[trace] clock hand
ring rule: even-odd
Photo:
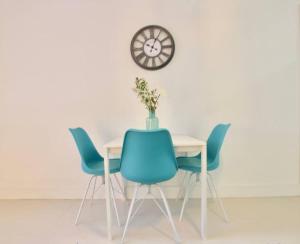
[[[153,46],[161,33],[161,30],[160,30],[157,36],[154,41],[154,43]]]
[[[150,51],[151,53],[153,48],[154,49],[157,51],[159,49],[152,47],[154,46],[152,46],[148,44],[145,45],[152,48],[151,49]]]
[[[154,46],[158,38],[161,33],[161,29],[158,34],[154,40],[153,44],[151,48],[150,52],[152,52],[152,49],[158,50],[154,48]]]

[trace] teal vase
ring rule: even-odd
[[[155,111],[149,111],[149,117],[146,118],[146,129],[149,130],[158,129],[159,127],[159,121],[155,114]]]

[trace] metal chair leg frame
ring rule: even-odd
[[[126,199],[124,188],[123,189],[118,178],[116,174],[113,174],[116,182],[119,189],[119,191],[122,195],[125,200],[127,200],[127,197]]]
[[[210,176],[206,179],[210,179],[211,184],[212,184],[215,195],[215,197],[217,201],[219,207],[223,213],[225,222],[227,222],[228,224],[229,220],[229,219],[224,207],[223,203],[221,199],[221,197],[220,199],[216,190],[216,188],[211,175],[209,174],[207,175]],[[208,181],[209,183],[209,180]]]
[[[153,198],[154,199],[152,199],[157,206],[165,217],[168,218],[168,216],[166,212],[164,211],[162,207],[156,199],[154,195],[151,194]]]
[[[148,193],[146,193],[143,198],[136,200],[135,204],[136,203],[139,201],[141,201],[140,204],[139,204],[130,218],[130,219],[129,223],[131,223],[141,207],[143,205],[145,198],[148,194]],[[153,194],[150,191],[149,195],[153,196],[152,197],[151,200],[153,200],[156,205],[160,210],[164,216],[168,218],[168,217],[166,213],[161,206]]]
[[[156,205],[165,217],[167,217],[167,215],[163,209],[154,195],[151,190],[151,185],[148,185],[148,190],[147,195],[150,195],[152,198],[151,199]]]
[[[96,189],[96,183],[97,177],[96,175],[92,175],[90,179],[85,193],[84,197],[81,202],[76,218],[75,223],[75,225],[77,225],[82,211],[82,209],[86,200],[87,195],[91,185],[92,180],[95,178],[94,183],[93,190],[91,198],[92,202],[93,202],[95,192],[97,192],[104,184],[104,177],[102,177],[102,182],[100,186]],[[111,183],[111,190],[112,194],[113,204],[116,214],[117,222],[120,227],[120,222],[117,208],[115,198],[114,191]]]
[[[176,242],[181,242],[181,240],[177,231],[172,217],[171,212],[169,208],[168,203],[164,194],[160,186],[157,185],[159,189],[160,193],[164,203],[168,217],[170,223],[172,227],[175,237]]]
[[[180,187],[179,191],[177,195],[176,200],[177,201],[182,197],[185,189],[186,181],[186,177],[188,173],[189,172],[185,171]]]
[[[131,223],[141,207],[143,205],[145,198],[148,194],[152,196],[151,200],[153,200],[156,205],[160,210],[164,216],[168,218],[167,214],[166,213],[161,206],[155,197],[151,192],[151,190],[149,194],[148,191],[143,197],[143,198],[136,200],[135,204],[136,203],[139,201],[141,201],[140,204],[139,204],[130,218],[129,224],[130,223]]]
[[[140,199],[141,202],[139,204],[136,208],[132,215],[130,217],[129,223],[131,223],[132,222],[134,218],[137,214],[143,204],[145,199]],[[137,201],[134,203],[137,203],[138,199]]]
[[[143,204],[146,196],[147,194],[147,193],[141,198],[137,199],[137,198],[136,196],[135,204],[137,204],[140,200],[140,202],[136,208],[135,210],[130,217],[129,224],[133,221],[134,218],[137,214],[139,210]],[[138,186],[140,187],[143,185]]]
[[[135,188],[132,200],[129,209],[127,220],[125,225],[122,240],[122,244],[124,241],[126,232],[127,232],[128,227],[129,223],[131,223],[133,219],[142,205],[146,196],[149,194],[153,197],[152,199],[157,206],[163,214],[165,216],[168,218],[171,224],[173,231],[175,235],[175,239],[178,243],[179,242],[181,241],[179,236],[172,218],[171,213],[164,194],[161,188],[157,185],[159,189],[161,195],[165,206],[166,212],[164,210],[158,202],[154,195],[152,194],[149,185],[148,191],[145,196],[141,199],[140,198],[141,202],[137,207],[133,213],[133,209],[134,205],[138,200],[137,199],[136,201],[138,189],[142,186],[137,184]]]
[[[95,175],[91,176],[91,177],[88,184],[84,197],[81,202],[80,208],[79,208],[75,222],[75,225],[77,225],[79,219],[84,203],[86,199],[87,194],[89,190],[91,182],[94,177],[97,177]]]
[[[149,188],[148,186],[148,191],[146,192],[144,196],[138,199],[136,199],[135,203],[137,204],[140,200],[140,202],[133,213],[130,217],[129,224],[133,221],[134,218],[137,214],[142,205],[143,205],[145,198],[149,193]],[[139,187],[142,187],[143,186],[141,183]]]
[[[115,210],[116,215],[117,223],[119,227],[121,226],[118,213],[116,202],[115,197],[114,190],[113,190],[111,178],[110,179],[110,184],[111,182],[110,186],[112,194],[113,206]]]
[[[103,178],[105,177],[101,176],[101,183],[97,188],[96,186],[96,191],[95,189],[94,193],[98,192],[98,191],[104,184]]]
[[[191,179],[194,173],[190,173],[188,181],[185,188],[186,188],[185,193],[185,195],[183,203],[180,214],[179,221],[182,221],[183,213],[187,202],[189,197],[189,195],[191,191]]]
[[[131,203],[129,209],[128,215],[124,229],[121,243],[125,242],[124,241],[125,236],[129,223],[130,218],[133,208],[136,198],[138,190],[140,186],[139,184],[136,184],[134,191],[133,197],[131,201]]]

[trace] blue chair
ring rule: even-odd
[[[90,138],[85,130],[81,128],[75,128],[73,129],[69,129],[75,141],[77,147],[79,151],[81,158],[81,162],[82,170],[86,173],[92,175],[90,179],[83,199],[82,200],[76,219],[75,224],[77,224],[81,213],[81,211],[87,196],[92,181],[94,178],[94,185],[92,194],[91,198],[93,201],[98,176],[101,176],[102,180],[101,186],[105,184],[104,171],[104,161],[103,157],[99,154]],[[110,173],[114,174],[116,182],[119,187],[120,192],[124,194],[125,193],[121,190],[121,186],[119,181],[115,174],[120,171],[120,159],[110,159]],[[118,224],[120,227],[120,222],[114,194],[114,190],[112,186],[111,177],[110,179],[113,204],[115,211]]]
[[[141,186],[147,186],[147,195],[152,196],[152,199],[161,211],[169,220],[175,235],[175,239],[179,242],[179,236],[172,218],[170,210],[165,196],[161,188],[158,184],[165,181],[169,180],[175,176],[178,168],[171,137],[169,132],[165,129],[150,130],[146,131],[142,130],[135,130],[131,129],[126,132],[124,139],[121,160],[121,175],[128,180],[136,183],[126,222],[123,233],[122,242],[124,241],[125,236],[129,223],[134,217],[141,206],[144,200],[142,199],[140,204],[137,207],[134,213],[132,214],[133,207],[136,201],[138,191]],[[151,191],[151,186],[155,184],[158,188],[162,198],[165,207],[165,211],[163,208],[155,198]]]
[[[224,208],[223,204],[221,200],[218,196],[212,176],[209,172],[214,170],[218,168],[220,163],[220,151],[227,131],[231,124],[218,124],[213,130],[210,135],[207,141],[207,164],[208,176],[207,180],[209,189],[211,193],[217,200],[217,202],[224,215],[225,221],[228,222],[228,217]],[[192,157],[178,157],[177,160],[180,169],[186,171],[185,177],[189,173],[186,185],[182,184],[183,188],[179,191],[178,198],[181,194],[184,187],[185,189],[185,194],[181,210],[180,217],[180,222],[182,219],[184,210],[190,194],[194,185],[191,180],[193,175],[196,176],[196,182],[198,182],[200,178],[199,177],[201,170],[200,162],[201,158],[201,154],[196,155],[198,156]]]

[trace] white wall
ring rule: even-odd
[[[299,176],[299,36],[299,3],[295,0],[230,0],[226,1],[208,0],[153,0],[149,1],[131,0],[98,1],[68,0],[0,0],[0,198],[79,198],[88,179],[80,169],[78,154],[67,128],[78,126],[86,128],[100,151],[105,142],[121,134],[129,127],[143,128],[147,114],[131,90],[135,76],[145,77],[153,87],[163,88],[167,94],[161,98],[158,113],[161,126],[169,128],[172,132],[189,134],[201,138],[206,138],[213,126],[220,122],[231,122],[232,126],[228,134],[222,155],[223,163],[216,175],[217,183],[223,196],[300,195]],[[167,28],[174,36],[177,51],[170,64],[162,70],[152,72],[141,69],[132,60],[129,50],[131,38],[138,29],[149,24],[158,24]],[[167,183],[169,197],[176,193],[176,181]]]

